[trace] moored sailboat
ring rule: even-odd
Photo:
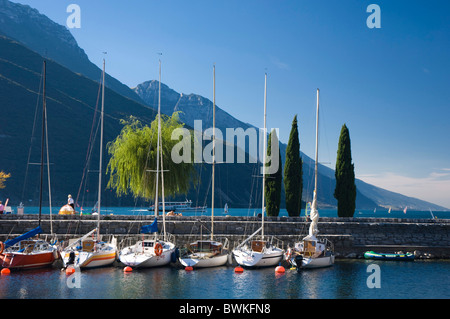
[[[311,206],[311,210],[310,214],[311,222],[309,229],[309,234],[300,241],[294,244],[293,248],[288,247],[285,258],[298,270],[304,268],[318,268],[330,266],[335,263],[334,248],[332,243],[325,238],[317,239],[319,214],[317,207],[317,196],[318,174],[318,134],[319,112],[319,89],[317,89],[317,104],[316,127],[316,140],[315,163],[315,188],[313,194],[313,200]]]
[[[215,181],[215,106],[215,65],[212,73],[214,73],[213,106],[213,137],[212,144],[213,142],[212,159],[212,193],[211,216],[211,236],[210,240],[198,240],[195,242],[191,243],[187,246],[187,250],[185,254],[179,258],[180,263],[186,267],[200,268],[222,266],[226,264],[228,260],[228,240],[226,239],[224,244],[214,240],[214,203]]]
[[[263,145],[264,149],[263,156],[263,171],[262,194],[262,218],[261,227],[233,250],[232,252],[235,259],[238,264],[245,267],[265,267],[278,265],[282,259],[284,251],[273,244],[273,236],[271,241],[266,240],[264,236],[264,226],[265,204],[265,200],[264,196],[265,190],[265,168],[266,146],[266,120],[267,98],[267,74],[265,74],[264,117],[264,141]],[[261,238],[258,240],[252,240],[252,238],[260,232],[261,230]]]
[[[42,232],[41,223],[42,201],[43,179],[44,153],[44,148],[46,133],[46,120],[47,116],[46,109],[46,60],[43,63],[43,104],[42,127],[41,152],[40,175],[39,219],[38,227],[13,239],[8,240],[4,243],[0,242],[0,267],[12,269],[27,269],[47,267],[51,266],[55,260],[59,259],[59,254],[56,247],[44,240],[40,239],[39,236]],[[38,236],[38,239],[30,239],[35,236]]]
[[[161,141],[161,61],[159,61],[159,87],[158,110],[158,131],[156,157],[156,172],[155,203],[154,207],[159,207],[158,203],[159,199],[158,191],[159,187],[159,175],[161,172],[162,206],[163,228],[163,240],[158,239],[157,217],[159,210],[155,208],[155,217],[154,222],[150,225],[143,226],[140,233],[155,233],[154,239],[143,239],[122,249],[119,254],[119,260],[127,266],[135,268],[142,268],[162,266],[169,264],[174,259],[173,257],[176,252],[175,244],[167,240],[167,235],[165,229],[165,211],[164,188],[163,162]]]
[[[100,120],[100,146],[99,169],[98,196],[98,204],[97,227],[82,237],[75,240],[60,253],[65,267],[71,266],[83,268],[93,268],[112,265],[116,258],[117,253],[116,242],[116,238],[113,237],[110,242],[105,242],[101,240],[100,229],[101,195],[101,187],[103,147],[103,129],[104,107],[105,79],[105,60],[103,60],[102,85],[102,104]]]

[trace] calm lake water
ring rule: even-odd
[[[208,268],[189,271],[174,267],[166,267],[136,270],[130,273],[124,273],[122,267],[111,267],[83,270],[76,276],[67,276],[64,271],[54,268],[13,272],[9,275],[0,275],[0,299],[166,299],[265,299],[440,299],[450,299],[450,260],[419,260],[407,262],[356,260],[337,260],[333,267],[298,272],[287,268],[285,274],[276,274],[273,268],[247,269],[242,273],[235,273],[233,267]],[[374,264],[379,266],[379,278],[380,288],[368,288],[368,278],[375,273],[367,268]]]
[[[450,219],[450,211],[417,211],[409,210],[405,213],[402,211],[391,211],[389,214],[388,210],[356,210],[353,217],[393,218],[421,218],[428,219],[433,218],[446,219]],[[101,215],[153,215],[153,212],[149,212],[146,207],[101,207]],[[261,213],[261,208],[230,208],[227,215],[236,216],[256,216]],[[319,209],[319,213],[321,217],[337,217],[337,209]],[[211,216],[211,209],[209,208],[204,212],[182,212],[183,216]],[[37,207],[25,207],[25,214],[38,214],[39,208]],[[214,212],[215,216],[227,216],[224,212],[223,208],[215,208]],[[42,207],[42,214],[49,214],[50,210],[49,207]],[[288,216],[286,209],[280,209],[279,216]],[[52,214],[58,214],[60,207],[52,207]],[[86,208],[83,212],[88,213],[91,208]],[[305,216],[305,212],[303,209],[300,216]],[[15,207],[12,210],[17,211]],[[76,211],[80,211],[78,207]]]

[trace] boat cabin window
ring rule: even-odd
[[[152,241],[146,242],[148,241],[144,241],[143,243],[143,247],[152,247],[154,246],[154,242]]]

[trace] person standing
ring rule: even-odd
[[[74,201],[71,195],[69,193],[68,198],[68,205],[70,205],[74,210]]]

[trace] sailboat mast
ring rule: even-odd
[[[316,128],[316,136],[315,155],[315,186],[314,190],[316,194],[317,191],[318,181],[318,139],[319,113],[319,89],[317,89],[317,101]]]
[[[163,156],[162,147],[160,147],[160,151],[161,161],[160,160],[161,166],[161,186],[162,190],[161,194],[162,200],[162,205],[163,225],[163,238],[165,242],[166,240],[166,234],[165,215],[165,203],[164,184],[164,173],[163,160]],[[163,137],[159,136],[160,142],[162,146],[162,138]]]
[[[215,137],[216,133],[215,128],[215,64],[213,67],[213,139],[212,143],[213,143],[212,165],[212,199],[211,210],[212,208],[211,217],[211,240],[213,240],[214,226],[214,203],[215,181]]]
[[[102,103],[101,107],[100,128],[100,144],[99,149],[100,147],[99,154],[100,152],[99,159],[99,173],[98,192],[98,196],[97,227],[97,240],[99,240],[100,226],[101,203],[102,183],[102,167],[103,147],[103,143],[104,109],[104,104],[105,82],[105,59],[103,59],[102,85]]]
[[[159,84],[158,105],[158,128],[157,149],[157,159],[156,180],[155,202],[154,208],[155,206],[155,216],[156,218],[159,214],[158,191],[159,185],[159,164],[160,166],[159,159],[160,146],[161,126],[161,115],[160,111],[161,97],[161,60],[159,60]]]
[[[264,133],[263,140],[263,169],[262,190],[262,240],[264,240],[264,225],[265,205],[265,174],[266,166],[265,168],[266,150],[267,137],[266,130],[266,122],[267,100],[267,73],[265,73],[265,79],[264,100],[264,126],[263,135]]]
[[[41,156],[40,177],[40,185],[39,206],[39,222],[38,224],[40,227],[41,223],[42,203],[43,181],[43,173],[44,157],[44,153],[45,131],[45,127],[46,105],[46,62],[44,59],[43,64],[43,102],[42,129],[41,150]]]

